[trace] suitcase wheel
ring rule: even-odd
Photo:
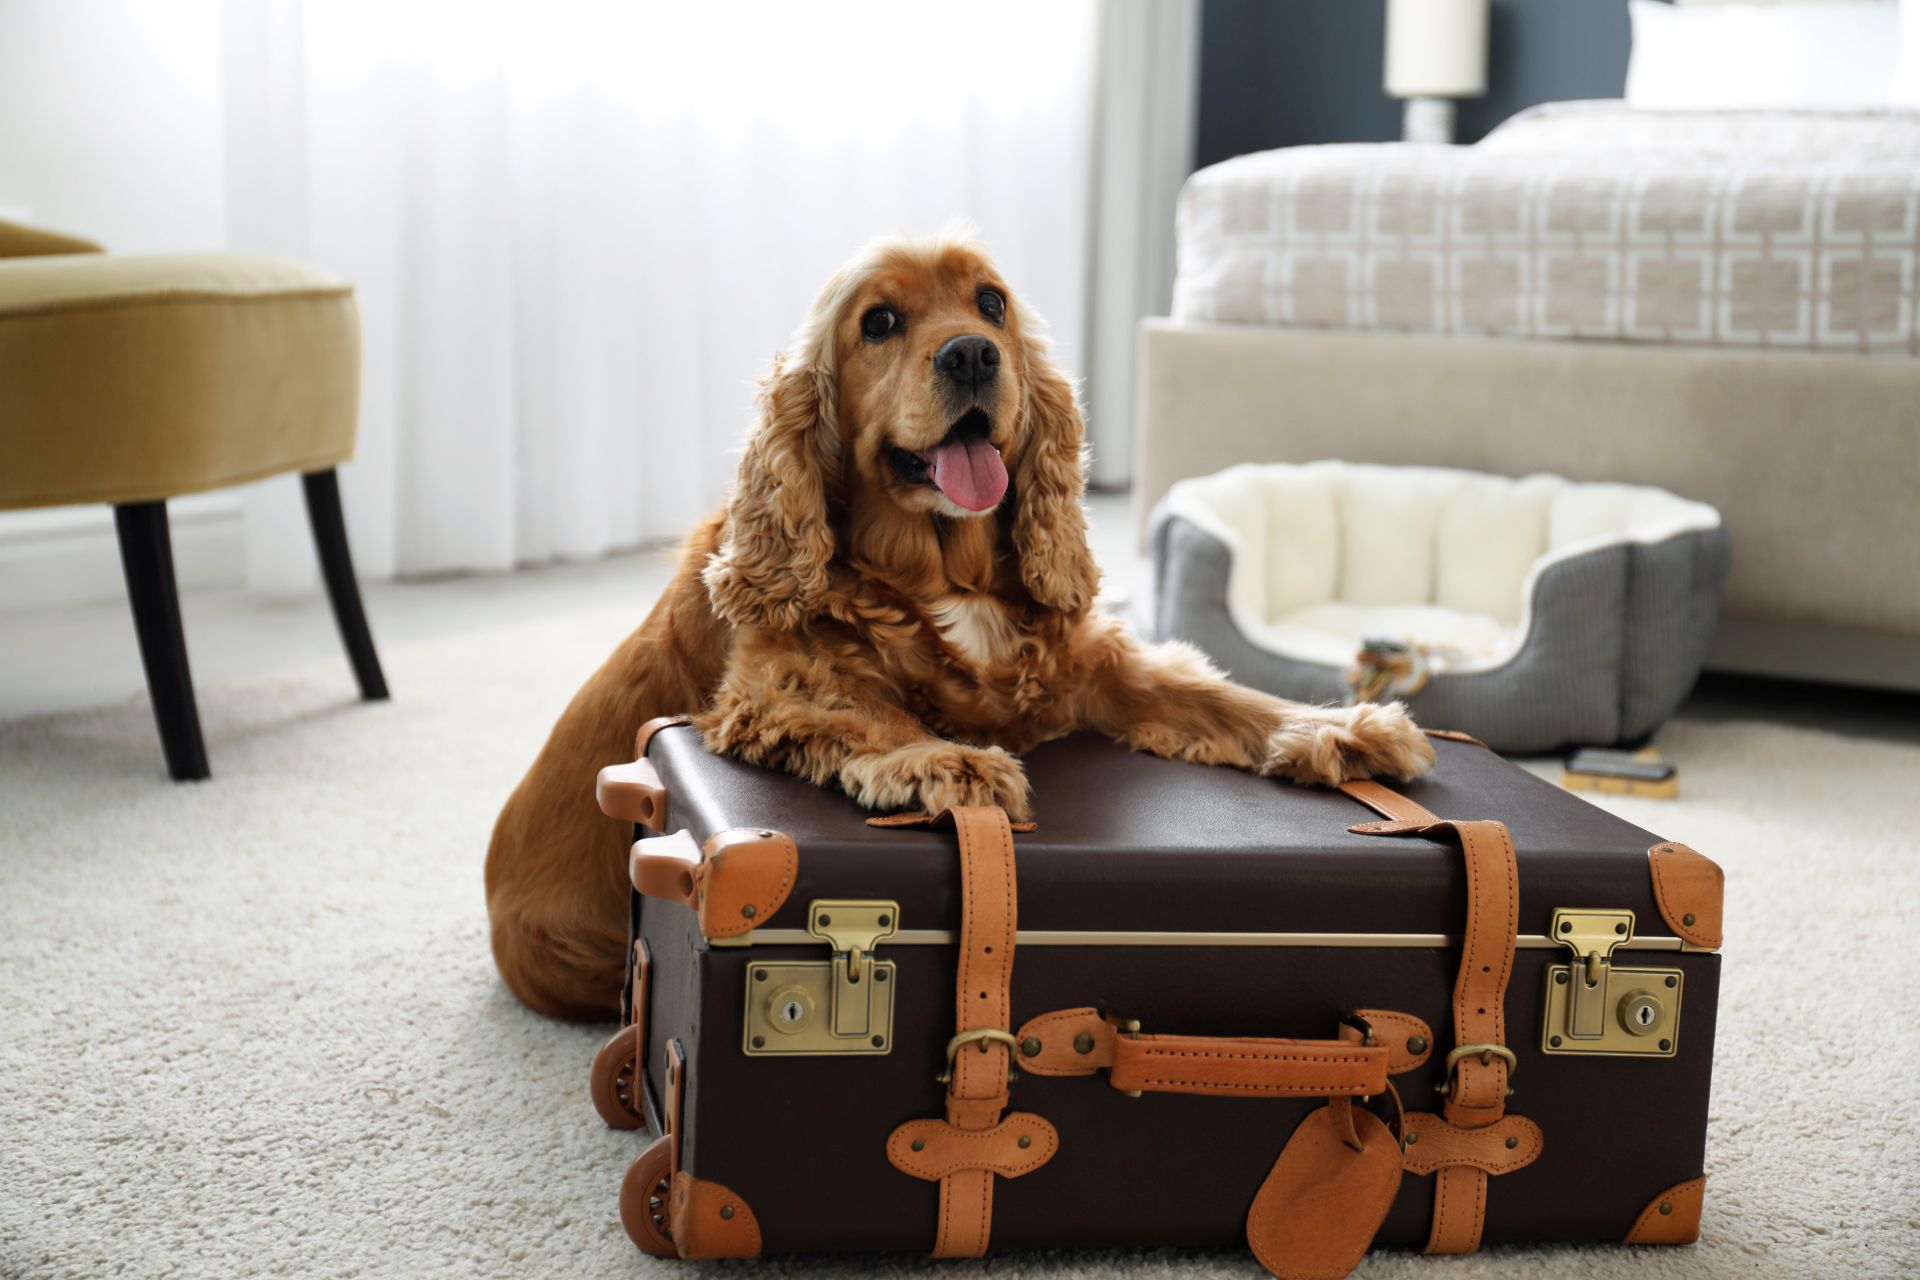
[[[679,1253],[668,1231],[670,1187],[669,1175],[670,1139],[663,1136],[654,1140],[631,1165],[622,1184],[619,1201],[621,1222],[628,1235],[643,1252],[655,1257],[678,1258]]]
[[[595,1109],[606,1124],[615,1130],[632,1130],[644,1127],[643,1105],[639,1096],[638,1034],[634,1027],[628,1026],[617,1031],[596,1051],[591,1070],[591,1095]]]

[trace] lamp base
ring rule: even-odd
[[[1403,123],[1403,140],[1412,143],[1449,144],[1454,141],[1456,106],[1452,99],[1429,97],[1411,97],[1405,100]]]

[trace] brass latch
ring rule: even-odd
[[[783,961],[752,960],[747,964],[743,1051],[750,1056],[791,1055],[873,1055],[890,1053],[896,965],[873,955],[878,944],[898,930],[899,907],[893,901],[815,900],[809,906],[808,934],[827,943],[832,952],[827,960]]]
[[[1679,969],[1627,968],[1612,963],[1613,950],[1634,938],[1635,915],[1626,909],[1562,909],[1553,912],[1550,936],[1572,950],[1576,962],[1547,966],[1541,1048],[1544,1053],[1670,1057],[1676,1052],[1684,976]]]

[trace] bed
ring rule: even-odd
[[[1521,113],[1472,148],[1385,144],[1294,148],[1237,158],[1194,174],[1180,200],[1174,315],[1145,329],[1134,504],[1142,522],[1174,481],[1244,462],[1344,461],[1457,467],[1516,476],[1536,472],[1658,486],[1718,507],[1733,545],[1723,624],[1709,664],[1727,669],[1920,688],[1920,324],[1916,325],[1916,258],[1920,258],[1920,110],[1646,110],[1608,102],[1554,104]]]

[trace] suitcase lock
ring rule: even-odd
[[[1585,910],[1562,908],[1553,912],[1551,937],[1572,950],[1577,962],[1547,967],[1541,1049],[1547,1054],[1671,1057],[1676,1053],[1684,975],[1679,969],[1624,967],[1612,964],[1613,950],[1633,939],[1635,913],[1624,909]]]
[[[751,960],[747,966],[742,1048],[747,1056],[885,1055],[891,1050],[895,981],[895,962],[874,958],[878,943],[898,932],[899,908],[893,901],[815,900],[809,904],[808,933],[827,943],[832,953],[829,959],[792,961]]]

